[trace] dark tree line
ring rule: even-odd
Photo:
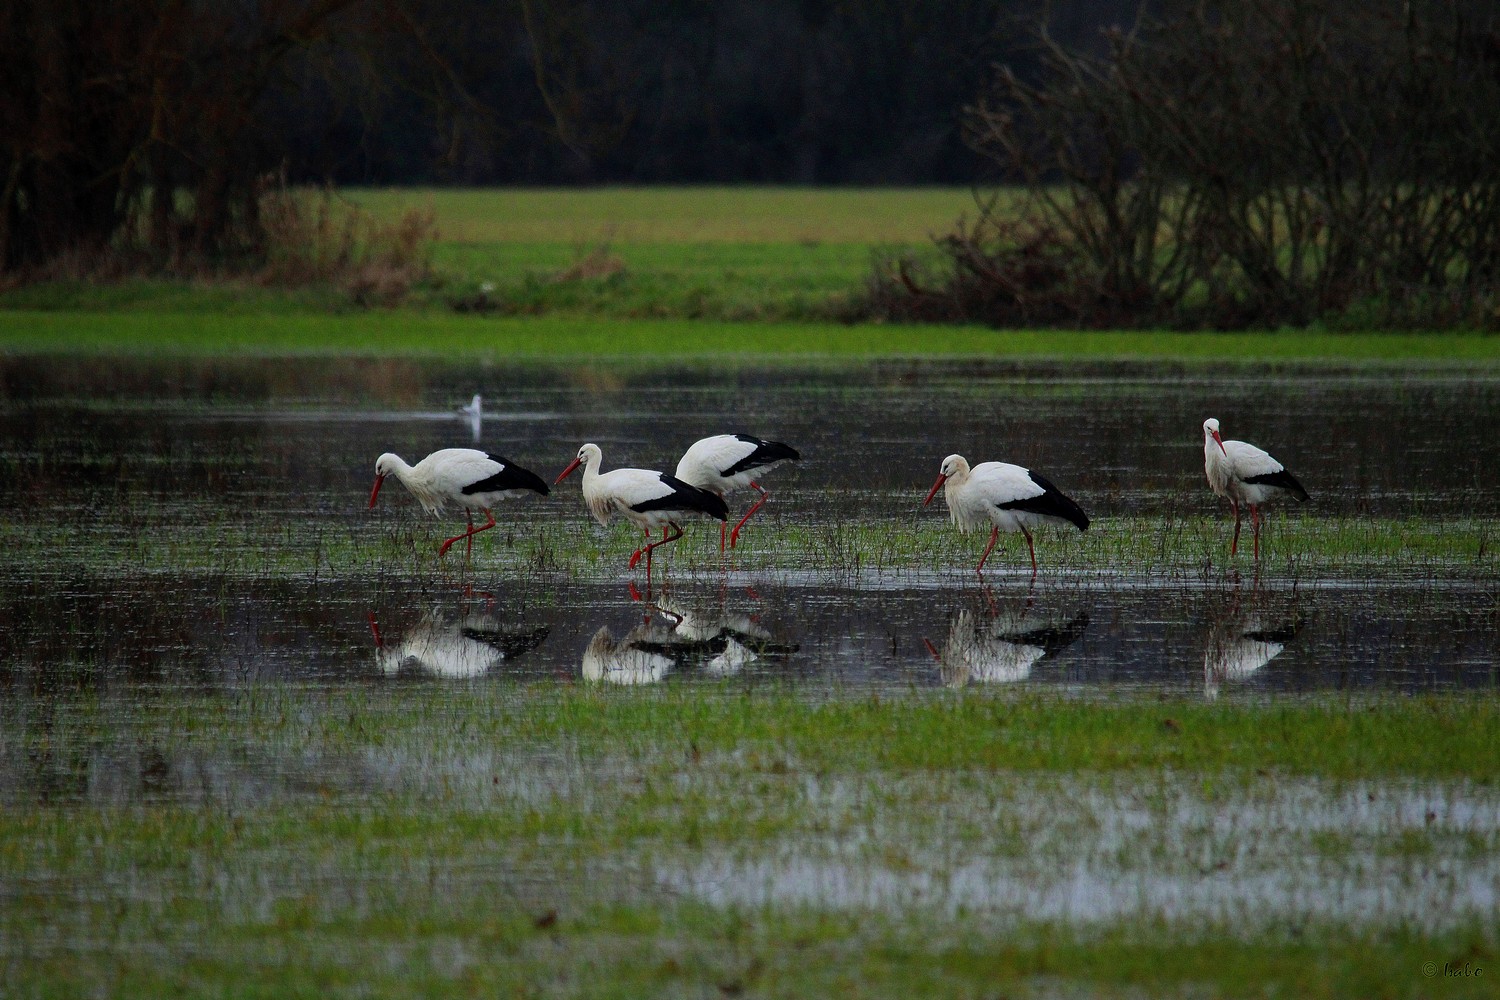
[[[624,182],[960,183],[975,180],[986,163],[962,141],[962,114],[999,60],[1017,60],[1009,17],[1037,0],[719,0],[713,3],[650,0],[0,0],[0,272],[110,254],[127,266],[179,266],[256,257],[260,195],[267,182],[529,184]],[[1133,0],[1080,3],[1061,32],[1082,38],[1134,6]]]
[[[891,315],[982,319],[995,324],[1269,326],[1344,318],[1385,325],[1498,325],[1500,310],[1500,6],[1474,0],[1188,0],[1127,30],[1110,31],[1104,52],[1084,53],[1039,29],[1035,36],[1044,70],[1031,80],[1006,70],[969,117],[973,145],[1027,183],[1031,200],[1020,211],[996,201],[945,241],[950,270],[937,279],[896,264],[876,287]]]

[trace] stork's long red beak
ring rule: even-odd
[[[369,508],[373,508],[376,504],[377,498],[385,477],[385,474],[377,474],[374,483],[370,497],[369,504]]]
[[[924,501],[923,506],[928,505],[946,481],[948,477],[940,474],[931,490]]]
[[[1221,452],[1227,456],[1227,451],[1224,447],[1221,436],[1218,431],[1210,431],[1211,434],[1214,440],[1219,446],[1221,448]]]
[[[575,458],[570,465],[563,470],[554,481],[554,485],[558,484],[576,469],[582,462],[582,458]]]

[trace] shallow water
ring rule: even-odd
[[[391,449],[413,460],[439,447],[478,443],[552,478],[585,439],[601,444],[606,464],[667,468],[695,437],[739,428],[795,443],[805,460],[767,476],[772,505],[746,531],[747,546],[773,546],[776,525],[943,521],[943,511],[918,507],[944,453],[1017,461],[1046,472],[1107,528],[1111,516],[1214,517],[1227,534],[1227,518],[1202,482],[1200,421],[1207,415],[1273,450],[1310,488],[1318,516],[1497,518],[1500,482],[1482,415],[1500,411],[1500,376],[1443,368],[1216,370],[1166,365],[963,362],[764,368],[473,367],[399,361],[0,361],[0,514],[22,546],[33,532],[60,531],[55,552],[27,552],[0,571],[0,670],[12,680],[62,672],[105,685],[143,681],[215,686],[269,679],[343,682],[391,675],[577,677],[601,628],[616,660],[646,645],[630,669],[599,672],[604,680],[797,684],[829,689],[1004,683],[1272,693],[1338,688],[1495,687],[1500,669],[1500,586],[1481,575],[1411,567],[1374,579],[1206,571],[1190,579],[1138,569],[1107,575],[1048,568],[1052,539],[1038,541],[1044,572],[1030,582],[1017,538],[997,548],[982,586],[963,565],[943,573],[919,566],[672,574],[664,600],[636,601],[622,551],[608,581],[486,570],[486,552],[548,524],[570,523],[580,538],[598,540],[569,481],[548,497],[505,505],[502,528],[477,538],[473,574],[376,565],[353,574],[192,570],[130,564],[131,547],[159,550],[210,525],[231,529],[217,545],[276,550],[431,524],[408,495],[392,487],[376,512],[365,511],[374,456]],[[94,538],[127,552],[126,564],[95,565]],[[458,410],[476,391],[487,401],[477,429]]]

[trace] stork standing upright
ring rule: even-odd
[[[496,525],[491,508],[502,499],[530,491],[546,495],[550,489],[539,476],[501,456],[467,448],[448,448],[433,452],[413,466],[394,453],[381,454],[375,465],[376,476],[368,505],[373,509],[385,478],[392,474],[414,495],[429,514],[440,515],[449,503],[464,507],[468,520],[468,532],[445,540],[438,552],[442,557],[457,540],[467,539],[466,558],[472,549],[472,536]],[[472,515],[474,509],[486,514],[487,523],[475,528]]]
[[[963,456],[954,454],[943,459],[938,478],[924,501],[924,506],[929,504],[940,488],[944,488],[952,521],[963,534],[988,522],[993,525],[990,540],[975,570],[980,573],[1001,532],[1020,532],[1025,536],[1030,554],[1033,575],[1038,571],[1030,527],[1071,524],[1083,532],[1091,522],[1079,505],[1039,474],[1010,463],[985,462],[971,468]]]
[[[1262,449],[1243,441],[1221,439],[1218,419],[1211,417],[1203,422],[1206,477],[1214,493],[1229,500],[1234,514],[1235,522],[1230,555],[1235,556],[1241,525],[1241,504],[1248,505],[1251,514],[1255,558],[1259,559],[1260,506],[1289,493],[1300,501],[1308,501],[1309,495],[1300,482],[1278,461]]]
[[[674,476],[652,470],[621,468],[605,473],[598,472],[603,453],[596,444],[587,443],[581,446],[573,462],[559,474],[554,483],[559,483],[581,465],[584,469],[582,491],[588,510],[601,525],[607,525],[611,513],[617,511],[644,531],[648,541],[631,555],[629,566],[635,568],[643,554],[647,560],[648,591],[651,571],[651,555],[654,549],[682,537],[681,521],[688,515],[701,514],[723,521],[727,520],[727,508],[722,498],[713,493],[689,484]],[[652,541],[657,527],[662,529],[662,540]]]
[[[800,459],[800,453],[789,445],[744,434],[722,434],[700,439],[688,448],[677,465],[675,475],[678,479],[723,497],[733,489],[749,486],[761,495],[728,534],[728,547],[735,547],[740,531],[749,518],[766,503],[770,494],[754,480],[784,462]],[[727,521],[721,529],[721,552],[724,548]]]

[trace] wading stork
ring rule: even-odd
[[[993,525],[990,540],[975,570],[980,573],[1001,532],[1020,532],[1025,536],[1030,553],[1033,576],[1037,569],[1031,527],[1072,524],[1083,532],[1091,522],[1079,505],[1039,474],[1010,463],[985,462],[971,468],[963,456],[954,454],[943,459],[938,478],[923,504],[928,505],[942,487],[953,523],[964,534],[987,523]]]

